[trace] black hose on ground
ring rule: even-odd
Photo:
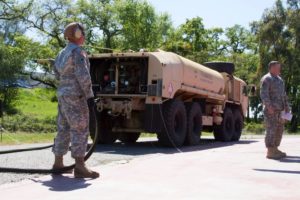
[[[16,168],[0,167],[0,173],[19,173],[38,174],[59,174],[63,173],[72,169],[74,169],[75,165],[76,164],[72,164],[72,165],[64,167],[65,168],[55,169],[48,169],[20,168]],[[95,129],[94,127],[95,135],[94,133],[95,136],[93,140],[93,144],[92,144],[84,158],[85,161],[88,160],[93,153],[96,147],[98,139],[98,125],[96,116],[95,112],[91,112],[93,113],[90,113],[94,119],[93,121],[97,123],[94,123]],[[32,148],[22,149],[17,149],[4,151],[0,151],[0,155],[3,154],[15,153],[22,152],[38,150],[41,150],[53,147],[53,145],[48,145],[48,146]]]
[[[54,146],[52,145],[46,145],[48,146],[38,147],[31,148],[21,149],[14,149],[10,150],[0,151],[0,155],[3,154],[7,154],[14,153],[23,152],[30,151],[41,150],[51,148]]]

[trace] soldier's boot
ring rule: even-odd
[[[277,152],[276,149],[277,148],[268,148],[267,154],[267,158],[269,159],[273,159],[278,160],[284,157],[283,156],[283,155]]]
[[[286,157],[288,155],[286,153],[281,151],[276,147],[275,149],[277,153],[282,155],[282,157]]]
[[[83,157],[79,157],[75,158],[75,165],[74,174],[75,178],[97,178],[101,175],[99,173],[91,170],[86,167],[85,162]]]
[[[65,165],[63,163],[63,156],[55,156],[55,160],[52,168],[54,170],[58,170],[65,167]],[[73,173],[73,170],[71,169],[69,170],[64,171],[61,173]]]

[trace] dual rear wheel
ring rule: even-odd
[[[200,142],[201,133],[202,129],[202,110],[200,104],[195,102],[185,104],[181,101],[177,100],[170,100],[164,104],[162,111],[161,110],[163,121],[163,127],[162,132],[158,133],[158,138],[161,144],[165,146],[176,147],[182,146],[183,144],[188,145],[198,145]],[[224,111],[222,124],[218,125],[214,125],[213,129],[215,140],[224,142],[237,141],[240,139],[242,131],[243,125],[243,117],[240,109],[232,107],[226,107]]]
[[[214,136],[217,141],[227,142],[234,141],[238,141],[240,138],[242,133],[243,125],[243,117],[240,110],[237,108],[232,108],[228,107],[224,109],[223,120],[221,124],[221,125],[214,126]]]
[[[177,100],[171,100],[165,103],[161,112],[163,120],[163,125],[162,132],[158,133],[158,138],[160,143],[165,146],[176,147],[184,145],[182,144],[191,145],[196,145],[200,143],[200,136],[202,129],[202,111],[200,105],[197,103],[191,103],[185,104],[181,101]]]

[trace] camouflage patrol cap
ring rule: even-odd
[[[69,24],[65,27],[64,34],[64,38],[72,42],[76,41],[80,39],[83,34],[83,36],[85,35],[84,30],[84,28],[82,24],[77,22],[73,22]]]
[[[269,61],[268,67],[269,69],[274,66],[279,64],[280,65],[282,64],[278,61],[271,61],[270,63]]]

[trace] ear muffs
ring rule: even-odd
[[[82,35],[82,30],[80,28],[78,24],[77,25],[77,26],[74,33],[74,37],[77,39],[80,39],[81,38],[83,34]]]

